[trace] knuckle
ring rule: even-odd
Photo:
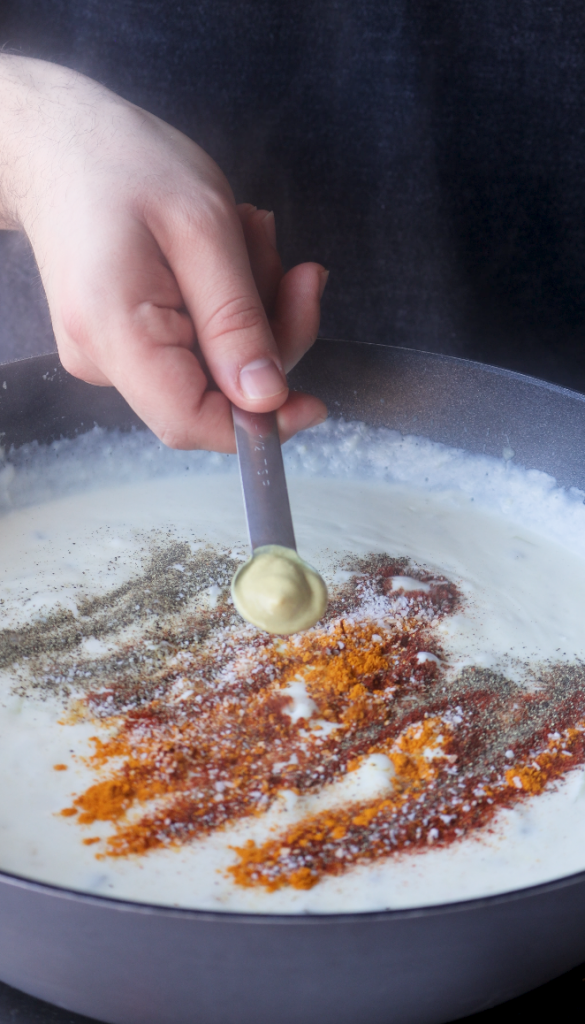
[[[214,222],[218,220],[235,220],[237,217],[237,213],[234,200],[228,193],[214,188],[206,190],[203,208],[208,217]]]
[[[168,424],[164,424],[155,431],[159,439],[166,447],[176,450],[187,450],[193,447],[192,443],[185,432],[175,426]]]
[[[215,189],[198,184],[197,189],[187,188],[174,194],[168,201],[168,210],[171,222],[180,235],[213,239],[217,232],[218,224],[235,219],[237,215],[234,203],[230,197]]]
[[[265,315],[263,310],[247,296],[236,296],[227,300],[214,311],[207,324],[206,329],[213,339],[229,334],[237,334],[255,330],[264,325]]]
[[[235,198],[227,180],[221,171],[215,166],[212,174],[199,175],[195,187],[196,206],[204,213],[215,219],[219,217],[226,217],[233,218],[237,216]]]
[[[59,347],[59,359],[64,369],[70,374],[75,377],[83,379],[85,373],[87,369],[86,361],[81,357],[71,347],[60,345]]]

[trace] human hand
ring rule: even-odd
[[[273,214],[246,204],[236,207],[229,185],[219,168],[197,145],[169,125],[73,71],[37,60],[0,55],[0,227],[23,227],[32,243],[46,293],[61,362],[70,373],[96,385],[114,385],[163,443],[176,448],[205,448],[225,452],[235,451],[229,401],[250,411],[276,410],[282,439],[325,418],[326,409],[316,397],[289,392],[284,375],[314,342],[319,326],[319,301],[328,275],[321,265],[306,262],[284,274],[277,249]]]

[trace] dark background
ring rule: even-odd
[[[0,41],[12,52],[45,57],[79,69],[181,128],[212,154],[230,178],[238,199],[274,209],[285,263],[315,258],[332,271],[323,308],[323,335],[404,345],[482,359],[585,390],[585,16],[579,0],[276,0],[3,0],[0,11]],[[53,342],[34,267],[22,237],[0,231],[0,358],[51,350]]]
[[[10,51],[48,59],[74,67],[177,126],[206,149],[227,173],[238,199],[274,210],[285,264],[314,258],[332,271],[324,302],[322,335],[409,346],[478,359],[527,372],[585,392],[585,14],[581,0],[253,0],[1,0],[0,43]],[[13,232],[0,232],[0,361],[53,350],[54,342],[36,268],[25,239]],[[519,1015],[563,1017],[583,1003],[585,968],[578,968],[565,977],[503,1007],[472,1018],[479,1024],[517,1020]],[[28,1024],[73,1024],[83,1018],[50,1008],[0,985],[0,1021]]]

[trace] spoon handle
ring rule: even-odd
[[[258,547],[274,544],[296,550],[296,546],[283,461],[275,413],[250,413],[232,405],[232,410],[242,485],[250,542],[253,551]]]

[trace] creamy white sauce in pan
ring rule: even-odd
[[[300,795],[286,789],[262,811],[179,846],[120,857],[103,855],[114,825],[106,820],[84,825],[60,813],[97,780],[90,736],[110,737],[114,725],[70,714],[88,684],[73,676],[66,695],[34,682],[19,647],[0,671],[0,869],[77,890],[144,902],[195,908],[280,913],[367,911],[438,904],[521,888],[585,869],[585,776],[579,766],[525,800],[498,811],[491,823],[443,846],[430,835],[426,847],[351,866],[342,874],[324,876],[309,888],[242,886],[228,870],[236,860],[234,849],[251,840],[260,845],[308,815],[356,801],[369,801],[392,792],[395,774],[393,757],[374,752],[334,781]],[[582,494],[556,491],[548,478],[498,461],[468,457],[437,445],[366,428],[329,424],[294,442],[289,451],[289,484],[299,553],[320,571],[332,591],[352,575],[343,559],[383,554],[406,560],[453,583],[461,597],[457,608],[431,626],[442,655],[419,651],[417,665],[437,664],[446,691],[468,666],[501,673],[527,694],[536,688],[544,665],[585,662],[585,512]],[[215,607],[223,588],[221,579],[192,594],[177,590],[177,611],[148,608],[148,594],[136,602],[136,620],[87,636],[84,601],[113,593],[140,572],[155,545],[186,544],[194,559],[205,544],[226,552],[238,564],[248,556],[239,481],[232,460],[164,452],[149,438],[99,436],[19,455],[0,475],[4,513],[0,521],[0,606],[2,630],[20,630],[64,611],[67,630],[80,630],[75,654],[96,661],[113,655],[159,622]],[[288,717],[330,735],[336,722],[320,722],[302,677],[287,683]],[[405,572],[390,579],[388,595],[429,594],[434,584],[414,579]],[[106,444],[111,454],[100,464],[97,454]],[[168,572],[186,574],[185,564],[175,563]],[[372,604],[372,632],[378,614]],[[70,660],[61,659],[65,678]]]

